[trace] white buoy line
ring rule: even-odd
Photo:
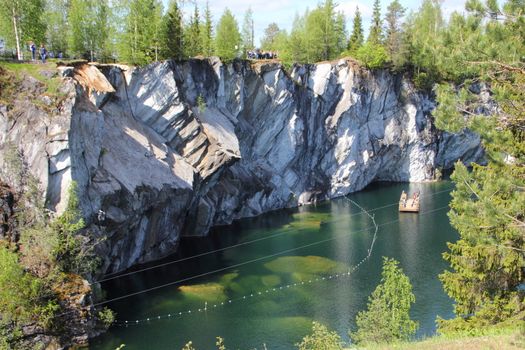
[[[286,284],[247,294],[237,298],[215,303],[205,303],[204,307],[164,314],[152,316],[146,318],[130,320],[116,320],[113,325],[124,327],[139,325],[161,320],[172,319],[193,314],[204,313],[237,302],[249,300],[256,297],[289,290],[290,288],[299,287],[316,283],[328,281],[350,276],[365,262],[370,258],[377,238],[379,227],[390,225],[399,221],[399,219],[377,225],[374,216],[354,201],[344,196],[346,200],[355,205],[371,219],[373,225],[357,231],[350,231],[350,233],[364,232],[374,227],[374,235],[366,256],[348,271],[310,279],[294,283]],[[148,289],[108,300],[94,305],[95,307],[115,301],[119,300],[176,284],[192,279],[220,272],[251,263],[304,248],[324,243],[338,238],[344,235],[338,235],[334,237],[276,253],[213,271]],[[448,208],[448,205],[421,213],[418,215],[424,215]]]

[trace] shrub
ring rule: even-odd
[[[24,271],[23,267],[19,263],[17,255],[9,250],[5,247],[0,247],[0,313],[2,316],[2,321],[4,325],[11,323],[15,324],[35,321],[45,327],[49,327],[56,311],[59,306],[47,295],[45,282]]]
[[[98,312],[97,317],[98,320],[102,326],[106,329],[110,327],[113,323],[115,320],[115,313],[110,309],[106,307],[105,307],[100,311]]]
[[[364,64],[367,68],[371,69],[375,69],[384,68],[386,64],[389,60],[388,54],[386,50],[383,46],[367,42],[367,43],[358,49],[355,55],[356,58]]]
[[[302,339],[301,343],[296,344],[299,350],[342,350],[342,341],[339,335],[335,332],[329,331],[327,327],[317,322],[313,322],[312,329],[312,333],[306,336]]]
[[[86,227],[79,208],[79,202],[77,192],[77,186],[76,182],[72,182],[69,191],[68,205],[64,213],[51,223],[51,228],[56,236],[56,244],[53,250],[54,259],[60,270],[64,272],[70,272],[81,275],[84,275],[95,271],[100,261],[92,256],[93,244],[88,248],[83,240],[83,236],[79,235],[79,231]]]
[[[356,318],[358,329],[355,333],[351,333],[350,336],[355,343],[379,343],[406,340],[417,331],[417,322],[411,320],[409,313],[411,304],[415,302],[415,297],[412,292],[412,287],[408,277],[404,274],[396,260],[384,257],[381,283],[376,288],[369,298],[367,310],[359,312]]]

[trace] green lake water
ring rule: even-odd
[[[215,250],[221,251],[106,282],[102,285],[109,299],[199,275],[203,276],[108,304],[116,312],[118,323],[128,321],[129,326],[115,325],[105,334],[93,340],[89,349],[114,349],[125,343],[127,349],[181,349],[190,339],[197,350],[215,349],[215,336],[222,336],[228,349],[265,349],[292,349],[310,329],[313,319],[326,324],[348,341],[348,330],[355,327],[355,314],[366,307],[367,299],[380,280],[382,256],[394,257],[411,280],[416,298],[411,314],[420,325],[417,337],[434,334],[436,316],[452,317],[452,302],[444,292],[437,275],[448,267],[442,257],[447,241],[457,241],[458,234],[450,225],[446,215],[450,199],[451,181],[436,183],[414,184],[375,184],[362,191],[348,196],[373,214],[379,227],[375,244],[370,257],[350,275],[346,274],[367,255],[375,231],[370,218],[344,198],[296,209],[282,210],[238,221],[231,225],[215,228],[208,237],[184,240],[178,253],[161,262],[165,263]],[[421,191],[421,213],[398,213],[397,202],[402,191]]]

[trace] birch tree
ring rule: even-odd
[[[23,60],[23,52],[25,47],[29,40],[39,43],[44,43],[46,28],[46,24],[43,19],[43,15],[45,11],[44,0],[13,0],[9,1],[0,1],[0,32],[6,39],[7,46],[16,47],[16,55],[18,60]]]

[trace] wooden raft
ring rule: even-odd
[[[402,212],[415,212],[415,213],[419,212],[420,205],[419,196],[419,192],[414,193],[410,198],[409,195],[403,191],[400,198],[399,205],[399,211]]]

